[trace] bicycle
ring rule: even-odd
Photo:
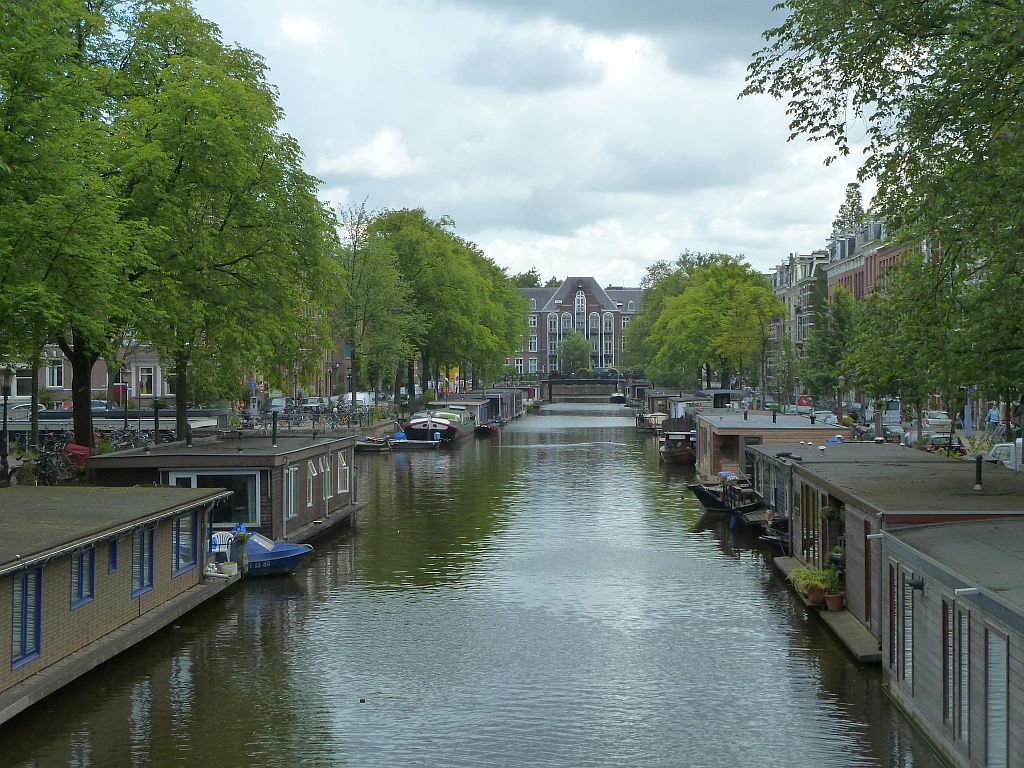
[[[52,486],[64,484],[75,476],[75,468],[68,456],[62,450],[44,450],[39,455],[28,461],[23,466],[29,467],[33,476],[35,485],[43,485]]]

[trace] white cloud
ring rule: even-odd
[[[847,183],[855,178],[856,155],[825,168],[821,146],[789,141],[785,106],[766,98],[738,98],[750,54],[761,45],[760,31],[777,21],[769,0],[737,0],[723,5],[659,0],[627,5],[618,0],[554,3],[542,0],[377,0],[373,3],[295,0],[251,4],[248,0],[195,0],[199,12],[221,25],[225,37],[265,54],[287,116],[285,129],[297,137],[310,160],[309,168],[326,182],[321,197],[341,204],[366,198],[371,209],[421,207],[431,216],[451,215],[460,235],[479,244],[490,257],[514,273],[535,267],[545,275],[592,274],[604,283],[636,284],[654,260],[673,258],[685,249],[741,254],[765,271],[794,251],[806,252],[823,246]],[[289,33],[279,18],[283,7],[295,22]],[[278,44],[283,34],[305,46]]]
[[[290,16],[285,16],[280,18],[280,28],[285,37],[292,41],[316,46],[320,44],[324,38],[325,29],[322,23],[305,16],[294,17]]]
[[[319,174],[336,174],[344,176],[367,176],[377,179],[390,179],[415,174],[422,166],[422,162],[413,158],[406,147],[401,132],[390,127],[379,131],[367,142],[348,152],[319,159],[315,171]]]

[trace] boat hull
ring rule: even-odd
[[[246,546],[245,552],[248,562],[247,576],[270,576],[294,573],[306,555],[312,550],[312,546],[280,542],[275,545],[274,549],[268,552],[262,548]]]
[[[680,447],[670,448],[663,446],[659,449],[659,457],[662,462],[670,464],[675,464],[693,466],[696,462],[696,456],[693,449],[689,447]]]

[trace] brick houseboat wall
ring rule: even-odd
[[[200,543],[196,566],[175,576],[171,574],[172,567],[171,538],[173,517],[157,523],[154,533],[153,588],[135,598],[131,598],[132,578],[132,534],[123,534],[117,537],[117,571],[110,572],[108,539],[94,546],[94,599],[82,605],[71,608],[71,553],[56,557],[42,565],[40,641],[39,657],[12,670],[12,646],[11,642],[13,575],[0,576],[0,627],[6,627],[5,641],[0,644],[0,691],[5,690],[103,637],[141,615],[200,583],[202,558],[201,545],[205,535],[202,507],[196,510],[200,519],[197,535]]]

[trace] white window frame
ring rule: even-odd
[[[527,351],[532,352],[538,352],[538,338],[535,334],[530,336],[529,341],[529,346]]]
[[[296,465],[287,465],[284,469],[283,500],[283,514],[285,520],[294,519],[298,514],[298,473],[299,467]]]
[[[46,389],[65,389],[65,365],[63,359],[54,360],[52,359],[47,361],[46,366]]]
[[[333,498],[334,494],[332,479],[332,464],[329,454],[321,457],[321,464],[323,479],[322,483],[325,501]]]
[[[538,319],[536,315],[530,315],[528,321],[528,326],[531,328],[538,328]]]
[[[154,366],[138,366],[133,378],[136,391],[136,397],[155,397],[156,373]],[[148,380],[149,388],[148,392],[144,391],[144,379]]]
[[[167,483],[173,486],[178,485],[178,479],[190,479],[192,484],[184,487],[198,487],[195,483],[198,475],[240,475],[255,478],[252,485],[253,501],[253,506],[250,512],[252,517],[244,523],[248,526],[259,526],[261,518],[261,472],[259,468],[223,469],[212,467],[204,468],[183,468],[167,471]],[[231,529],[236,523],[214,523],[213,528],[218,529]]]
[[[337,454],[337,491],[340,495],[349,491],[349,475],[347,461],[346,463],[344,452],[340,451]]]
[[[538,358],[530,357],[528,363],[528,371],[531,375],[538,372]]]
[[[313,460],[307,460],[307,472],[306,476],[307,486],[307,493],[306,504],[307,508],[313,507],[314,499],[314,479],[317,475],[317,472],[315,464]]]

